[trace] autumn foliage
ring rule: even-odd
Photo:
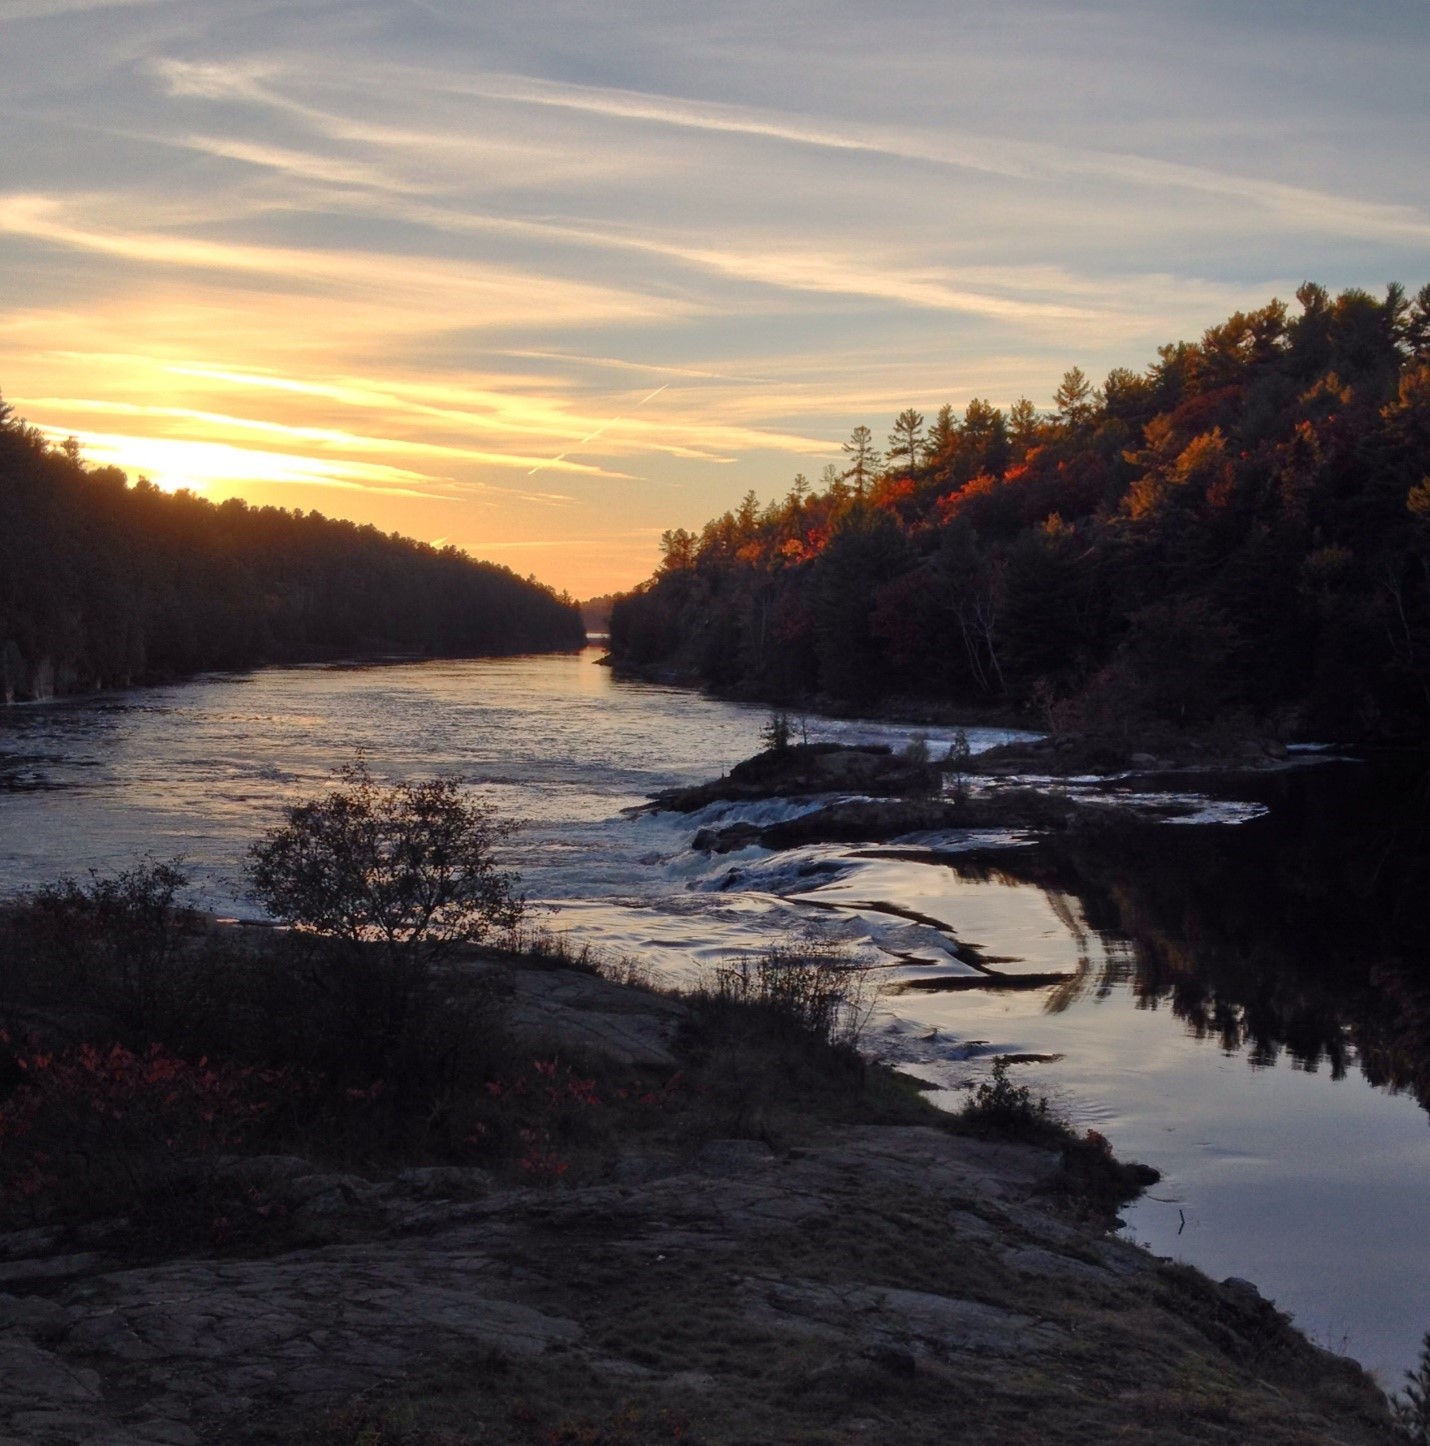
[[[58,1192],[109,1191],[152,1179],[160,1158],[177,1161],[245,1145],[250,1132],[272,1114],[281,1099],[301,1093],[310,1083],[293,1069],[264,1069],[208,1060],[186,1061],[156,1043],[138,1052],[116,1043],[101,1047],[86,1042],[58,1050],[40,1048],[36,1038],[15,1047],[8,1032],[0,1028],[0,1062],[8,1054],[7,1071],[20,1081],[0,1103],[0,1204],[12,1206]]]
[[[960,415],[947,405],[930,424],[912,408],[896,417],[887,459],[873,451],[871,430],[861,426],[816,490],[801,475],[786,497],[762,506],[754,494],[698,532],[666,533],[662,568],[612,609],[611,638],[615,661],[783,701],[820,695],[829,703],[867,705],[890,695],[1026,710],[1043,723],[1130,727],[1149,722],[1196,726],[1231,709],[1279,729],[1358,736],[1424,732],[1430,705],[1430,286],[1411,299],[1396,285],[1383,298],[1303,285],[1296,310],[1278,301],[1210,328],[1199,341],[1165,346],[1146,370],[1115,369],[1098,388],[1073,367],[1045,413],[1022,398],[1005,411],[975,397]]]

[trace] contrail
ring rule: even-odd
[[[579,449],[602,434],[606,430],[624,420],[624,414],[611,419],[579,440],[575,447]],[[570,448],[555,457],[538,464],[527,472],[529,477],[538,472],[565,459],[569,454]],[[643,405],[668,388],[672,383],[665,383],[648,394],[635,404],[635,409]]]

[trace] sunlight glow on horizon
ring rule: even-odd
[[[117,466],[136,477],[143,476],[165,491],[190,490],[208,495],[220,483],[233,487],[289,483],[449,502],[456,500],[453,496],[396,483],[436,483],[444,481],[397,468],[240,447],[222,442],[77,431],[40,425],[40,430],[54,443],[73,435],[82,447],[86,460],[94,466]]]
[[[1176,1],[929,7],[896,0],[875,15],[841,0],[783,13],[735,0],[713,21],[685,1],[620,0],[600,18],[550,0],[516,11],[478,4],[454,14],[378,0],[357,14],[256,11],[253,0],[21,0],[0,8],[0,67],[13,137],[0,159],[0,391],[50,437],[77,436],[89,461],[208,495],[323,509],[417,537],[465,538],[579,596],[631,585],[652,571],[662,530],[697,527],[753,491],[782,496],[797,471],[815,479],[859,423],[881,443],[897,411],[1028,397],[1045,408],[1064,370],[1148,366],[1162,346],[1315,279],[1332,287],[1422,283],[1430,226],[1430,165],[1419,148],[1430,20],[1373,0],[1350,21],[1333,7],[1269,0],[1265,13],[1193,13]]]

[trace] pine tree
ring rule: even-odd
[[[910,470],[917,465],[924,422],[923,414],[911,407],[904,410],[895,418],[894,429],[889,436],[889,462],[894,465],[900,458]]]
[[[869,484],[873,481],[881,462],[880,454],[873,444],[871,429],[861,424],[854,429],[849,440],[843,444],[843,450],[851,459],[850,465],[843,471],[842,478],[854,481],[856,499],[862,499]]]
[[[958,425],[952,405],[947,403],[940,407],[933,425],[924,444],[924,460],[929,463],[941,462],[949,457],[958,446]]]
[[[1037,445],[1041,429],[1041,420],[1033,403],[1025,397],[1020,397],[1010,409],[1008,416],[1009,438],[1015,460],[1022,460],[1030,449]]]
[[[1066,372],[1054,396],[1055,407],[1059,418],[1069,427],[1076,427],[1089,418],[1094,410],[1094,392],[1083,371],[1076,366]]]

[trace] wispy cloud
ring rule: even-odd
[[[257,168],[275,171],[301,180],[387,192],[400,196],[421,193],[426,187],[411,179],[404,179],[377,165],[267,144],[253,143],[237,139],[192,134],[181,142],[186,148],[208,155],[238,161]]]
[[[302,58],[259,58],[237,63],[159,58],[149,68],[173,98],[242,103],[304,125],[316,141],[367,148],[391,162],[457,183],[478,179],[528,187],[643,173],[642,158],[623,155],[615,149],[572,144],[569,136],[538,139],[519,128],[464,114],[439,118],[426,114],[434,97],[444,93],[439,78],[447,72],[413,68],[392,62],[347,64],[333,70],[318,56]],[[421,96],[419,103],[400,109],[397,121],[377,119],[371,102],[374,96]],[[327,106],[314,102],[315,78],[326,82]]]
[[[607,370],[634,371],[646,374],[666,375],[697,381],[716,381],[750,385],[766,385],[771,381],[769,377],[744,375],[685,366],[577,353],[523,349],[509,351],[504,354],[520,359],[551,360]]]
[[[303,285],[310,292],[360,296],[367,307],[387,311],[392,326],[404,329],[446,317],[448,326],[588,326],[599,322],[667,319],[690,309],[684,304],[591,283],[576,282],[485,262],[460,263],[436,257],[249,244],[104,225],[88,219],[72,199],[33,194],[0,196],[0,232],[152,267],[235,273]],[[113,211],[103,196],[89,199],[90,209]]]
[[[1028,396],[1045,406],[1064,369],[1144,365],[1157,346],[1314,276],[1332,285],[1378,285],[1425,256],[1430,224],[1426,171],[1408,138],[1424,129],[1426,29],[1407,6],[1324,25],[1324,7],[1191,11],[1177,2],[948,8],[895,0],[873,12],[836,1],[712,12],[613,2],[591,21],[574,7],[478,7],[379,0],[321,10],[249,0],[0,0],[0,96],[12,142],[0,154],[0,385],[55,436],[77,431],[91,455],[176,485],[311,504],[304,487],[326,487],[344,513],[388,527],[474,539],[588,592],[642,576],[666,526],[697,526],[748,489],[782,493],[794,471],[817,471],[856,422],[882,429],[902,407]]]
[[[285,441],[294,446],[344,454],[374,452],[480,464],[493,469],[534,470],[535,458],[516,453],[437,444],[414,438],[393,438],[364,435],[345,430],[298,425],[189,408],[92,399],[18,396],[14,401],[30,415],[41,417],[49,413],[115,415],[170,424],[175,434],[210,438],[230,433],[256,433]],[[624,474],[576,462],[540,459],[538,466],[590,477],[621,478]]]
[[[166,3],[166,0],[0,0],[0,23],[19,20],[49,19],[71,14],[109,8],[146,6]]]
[[[574,443],[572,450],[578,450],[608,431],[624,422],[625,418],[618,416],[595,428]],[[557,467],[564,463],[568,454],[564,452],[549,460],[544,460],[531,468],[528,475],[533,475],[550,467]],[[652,400],[667,388],[670,383],[665,383],[635,403],[635,407],[640,407]]]
[[[1302,224],[1358,236],[1414,241],[1430,240],[1430,219],[1415,207],[1374,203],[1251,174],[1235,174],[1131,153],[1031,143],[993,137],[864,125],[854,126],[736,106],[621,90],[544,82],[526,77],[493,77],[469,82],[446,82],[485,97],[577,111],[608,118],[768,139],[802,147],[857,152],[928,163],[1033,182],[1052,177],[1090,177],[1141,188],[1183,189],[1246,202]]]
[[[553,396],[528,398],[495,388],[436,381],[401,381],[380,385],[343,377],[327,381],[296,382],[289,378],[180,365],[169,368],[177,375],[323,397],[346,407],[399,414],[474,431],[550,436],[574,450],[601,433],[611,432],[616,452],[650,450],[697,458],[753,448],[802,452],[821,444],[815,439],[774,429],[696,421],[683,406],[674,418],[597,417]],[[637,408],[667,390],[663,386],[630,404]],[[527,466],[538,460],[544,468],[557,464],[524,456],[517,465]],[[561,465],[572,471],[595,471],[569,463]]]
[[[274,59],[214,60],[193,61],[161,56],[152,62],[152,70],[163,82],[171,95],[214,100],[251,100],[271,103],[276,99],[264,86],[265,79],[283,74],[292,66]]]
[[[1073,306],[1049,296],[1038,300],[1019,287],[1019,269],[1013,265],[996,278],[990,270],[981,271],[978,284],[969,284],[956,269],[932,264],[886,244],[854,249],[830,235],[814,246],[808,240],[731,238],[736,244],[718,248],[590,224],[495,219],[433,205],[408,208],[407,215],[443,230],[520,235],[544,242],[655,257],[704,274],[780,291],[876,299],[914,308],[989,317],[1018,323],[1089,322],[1104,314],[1106,307]]]

